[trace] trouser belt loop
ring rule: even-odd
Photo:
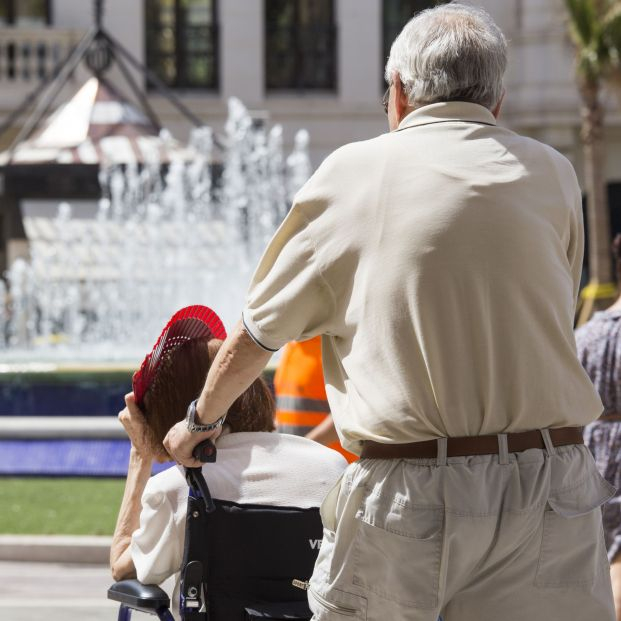
[[[502,434],[497,434],[499,454],[499,465],[509,465],[509,455],[508,448],[507,433],[500,433]]]
[[[437,466],[447,466],[447,437],[437,438]]]
[[[542,437],[547,453],[548,457],[555,455],[556,451],[551,439],[549,429],[545,428],[540,430]]]

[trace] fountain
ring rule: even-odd
[[[56,217],[47,224],[46,236],[34,232],[41,223],[25,218],[27,234],[31,229],[30,262],[19,259],[8,269],[9,297],[8,312],[0,316],[0,334],[7,334],[6,342],[0,342],[0,363],[25,361],[54,362],[137,362],[157,336],[168,317],[178,308],[193,303],[206,303],[218,311],[229,330],[238,319],[247,285],[263,249],[286,214],[292,196],[310,174],[307,131],[298,131],[292,155],[284,158],[282,128],[277,125],[269,129],[255,122],[239,100],[231,99],[221,148],[216,147],[212,130],[206,126],[193,130],[187,149],[188,157],[174,159],[164,171],[155,150],[143,165],[102,165],[99,176],[102,192],[95,219],[74,218],[69,203],[60,203]],[[0,289],[0,301],[7,293]]]
[[[192,303],[208,304],[218,311],[229,330],[238,320],[247,286],[264,247],[287,212],[292,197],[310,174],[307,131],[298,131],[292,153],[284,157],[282,128],[256,122],[238,99],[231,99],[224,136],[215,136],[209,126],[193,129],[187,147],[164,166],[155,148],[141,165],[103,162],[98,173],[101,192],[94,217],[82,218],[70,203],[60,202],[54,219],[28,215],[23,221],[30,240],[30,260],[16,259],[6,272],[6,285],[0,280],[0,415],[5,416],[107,416],[117,412],[131,383],[131,374],[155,340],[165,322],[176,309]]]
[[[103,27],[103,1],[95,0],[95,24],[72,51],[0,125],[0,136],[30,109],[8,150],[0,154],[4,189],[10,188],[11,209],[28,199],[56,196],[100,197],[90,217],[84,217],[83,204],[60,202],[54,219],[35,212],[23,214],[30,257],[12,262],[0,283],[0,475],[124,476],[130,445],[115,415],[123,405],[123,394],[131,388],[131,375],[173,311],[188,304],[207,304],[217,310],[229,330],[237,322],[251,275],[267,242],[286,214],[293,195],[310,175],[307,131],[297,132],[293,152],[285,158],[281,126],[268,127],[251,116],[238,99],[231,99],[223,136],[215,136],[154,73],[144,66]],[[195,126],[185,149],[165,131],[149,103],[149,97],[131,77],[130,67],[140,72],[144,80]],[[92,75],[71,100],[48,116],[53,104],[82,61]],[[116,63],[133,95],[133,104],[105,77],[111,65]]]

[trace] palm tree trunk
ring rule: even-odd
[[[611,241],[607,194],[604,165],[605,159],[603,134],[604,120],[604,110],[599,97],[599,81],[586,79],[580,84],[582,125],[581,129],[584,157],[584,177],[587,195],[588,249],[590,283],[601,284],[610,283],[612,278],[610,247]]]

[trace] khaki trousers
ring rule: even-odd
[[[615,614],[601,520],[601,506],[615,491],[599,476],[589,450],[583,446],[552,447],[544,429],[548,450],[532,449],[519,453],[451,458],[404,460],[362,460],[351,465],[321,506],[325,535],[307,595],[316,621],[342,621],[347,618],[374,621],[437,621],[440,614],[444,621],[614,621]],[[441,439],[438,455],[444,454]]]

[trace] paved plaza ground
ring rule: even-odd
[[[106,599],[106,592],[112,581],[108,566],[52,563],[36,563],[0,561],[0,620],[5,621],[116,621],[118,605]],[[132,618],[137,620],[155,619],[153,616],[135,613]]]

